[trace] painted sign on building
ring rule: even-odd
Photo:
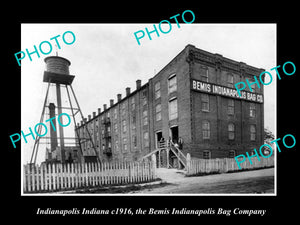
[[[237,90],[232,88],[226,87],[219,85],[214,84],[196,80],[195,79],[191,79],[191,89],[195,91],[203,92],[211,94],[221,95],[222,96],[229,97],[246,100],[259,103],[263,103],[263,95],[255,93],[245,91],[241,91],[241,97],[238,93]]]

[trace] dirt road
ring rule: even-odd
[[[265,169],[234,173],[218,174],[205,176],[191,177],[185,177],[183,172],[181,170],[160,168],[157,172],[159,177],[165,182],[169,184],[162,187],[151,188],[151,187],[142,190],[130,192],[130,193],[135,194],[215,194],[213,193],[219,194],[226,193],[237,194],[241,193],[245,194],[266,193],[270,194],[274,193],[274,168]]]

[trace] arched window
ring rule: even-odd
[[[204,67],[200,67],[202,68],[199,68],[200,76],[200,80],[206,82],[208,82],[208,68]]]
[[[254,103],[250,103],[250,117],[254,118],[256,114],[256,108]]]
[[[201,97],[201,105],[202,111],[209,112],[209,95],[207,94],[203,94],[202,92]]]
[[[256,126],[252,124],[251,126],[250,124],[250,139],[251,141],[255,141],[256,139]]]
[[[234,115],[234,100],[232,99],[228,99],[228,109],[227,107],[228,111],[228,115]]]
[[[202,122],[202,129],[203,139],[210,139],[210,125],[209,121],[205,120],[203,121]]]
[[[229,87],[234,87],[233,84],[234,86],[234,81],[233,76],[230,72],[228,75],[227,73],[227,83]]]
[[[210,159],[211,157],[211,151],[207,150],[204,150],[203,153],[203,159]]]
[[[168,93],[173,93],[171,92],[177,91],[177,83],[176,74],[173,74],[169,76],[168,81]]]
[[[230,140],[234,140],[235,136],[235,125],[233,123],[229,123],[228,126],[228,139]]]
[[[178,111],[177,98],[171,98],[169,101],[169,120],[176,119],[178,116]]]

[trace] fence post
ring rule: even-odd
[[[68,163],[66,164],[67,170],[66,169],[67,177],[67,188],[71,188],[71,176],[70,167],[70,163]]]
[[[190,173],[190,169],[191,165],[190,166],[191,162],[191,157],[190,153],[187,153],[186,159],[186,163],[187,175],[191,174]]]
[[[79,182],[78,171],[78,167],[79,163],[77,161],[74,165],[74,174],[75,186],[76,188],[79,187]]]
[[[39,165],[37,164],[35,165],[36,177],[36,191],[37,191],[41,190],[39,188],[40,179],[39,175],[40,177],[39,169]]]
[[[132,168],[132,162],[130,162],[129,165],[129,179],[130,183],[133,183]]]
[[[88,187],[89,183],[88,182],[88,162],[85,162],[84,165],[84,171],[85,183],[85,187]]]
[[[153,153],[151,157],[152,163],[152,167],[153,175],[153,179],[156,179],[156,155],[154,154]]]
[[[136,168],[137,162],[133,162],[133,166],[132,173],[133,177],[132,175],[133,179],[133,182],[136,182],[137,179],[135,178],[137,177],[136,174]]]
[[[74,188],[75,187],[74,174],[74,163],[71,163],[70,166],[70,171],[71,183],[71,187]]]

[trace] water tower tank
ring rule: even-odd
[[[56,73],[60,74],[69,75],[69,66],[71,65],[70,61],[62,57],[56,56],[49,56],[51,57],[46,57],[44,60],[46,64],[46,69],[49,72]]]
[[[69,67],[71,65],[70,61],[62,57],[56,56],[49,56],[44,59],[44,60],[46,64],[46,70],[44,73],[44,77],[43,81],[46,82],[61,84],[65,84],[70,85],[72,82],[75,76],[71,75],[70,76]]]

